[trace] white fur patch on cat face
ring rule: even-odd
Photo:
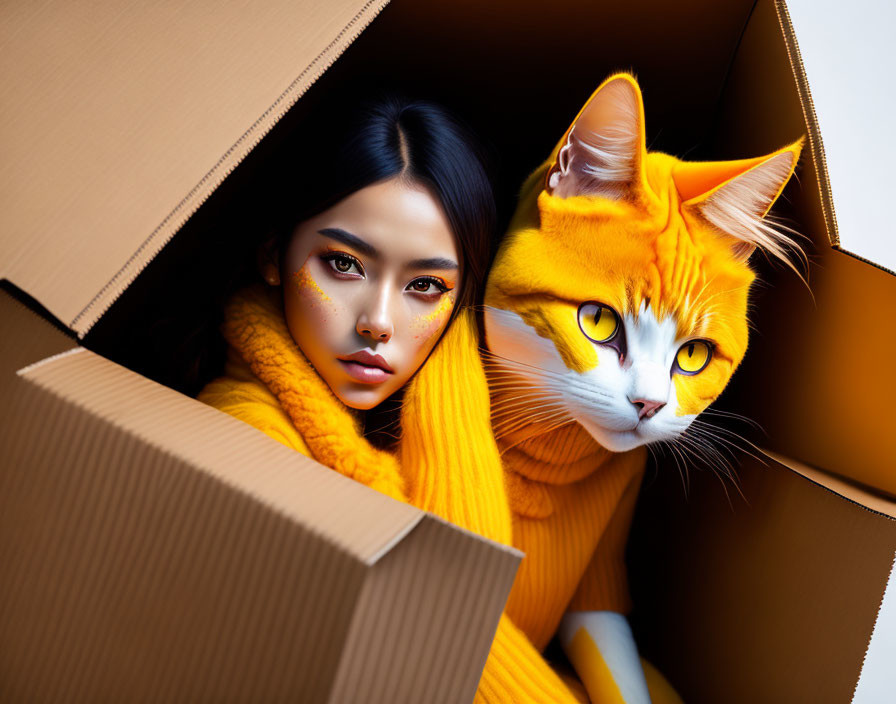
[[[652,442],[675,439],[684,432],[696,416],[676,414],[678,404],[675,386],[671,377],[672,364],[682,341],[676,338],[677,327],[673,318],[657,319],[652,309],[642,306],[637,318],[629,314],[622,319],[627,350],[623,361],[613,348],[593,342],[599,364],[582,374],[567,368],[553,342],[540,336],[517,313],[485,306],[486,343],[490,351],[499,358],[502,369],[522,379],[520,396],[527,394],[522,385],[537,388],[539,398],[564,409],[570,419],[579,422],[603,447],[619,453]],[[527,412],[520,408],[521,415]]]

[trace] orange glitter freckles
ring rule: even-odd
[[[320,287],[307,269],[307,262],[301,269],[294,273],[293,278],[296,285],[302,294],[311,294],[311,298],[310,305],[314,305],[313,299],[316,298],[321,302],[330,302],[331,300]]]
[[[435,333],[452,309],[454,302],[454,297],[449,295],[443,295],[440,300],[437,306],[432,312],[417,316],[413,320],[411,325],[413,330],[418,332],[414,335],[414,339],[418,339],[422,336],[427,337]]]

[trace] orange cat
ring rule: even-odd
[[[737,161],[692,163],[646,149],[642,97],[634,77],[617,73],[599,86],[545,162],[524,183],[518,209],[491,271],[485,298],[485,322],[494,429],[502,451],[513,518],[514,544],[526,553],[507,607],[507,615],[541,650],[559,629],[561,641],[593,701],[649,702],[644,673],[624,615],[631,608],[622,555],[645,463],[646,445],[658,441],[703,442],[684,433],[723,390],[746,352],[748,336],[747,301],[754,274],[746,262],[756,247],[786,261],[796,243],[763,220],[797,166],[802,140],[765,156]],[[664,696],[651,686],[654,702]]]

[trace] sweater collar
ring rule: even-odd
[[[506,468],[531,480],[548,484],[561,485],[581,480],[602,466],[613,453],[597,443],[578,422],[570,422],[560,425],[532,421],[514,424],[511,431],[499,433],[498,442]],[[515,403],[505,398],[500,398],[492,392],[492,411]],[[525,416],[525,409],[514,409],[521,417]]]
[[[226,305],[221,330],[227,342],[248,365],[253,373],[275,395],[315,458],[323,464],[361,481],[382,471],[398,474],[397,461],[393,455],[375,447],[362,435],[362,412],[348,407],[338,399],[298,347],[287,327],[279,288],[271,288],[261,284],[254,284],[235,293]]]

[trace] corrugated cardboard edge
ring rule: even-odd
[[[424,515],[422,511],[374,492],[269,439],[251,426],[126,369],[82,347],[78,347],[25,366],[16,373],[20,378],[52,394],[60,400],[164,452],[174,456],[290,518],[297,519],[296,511],[306,511],[299,520],[307,520],[311,516],[320,532],[370,566],[412,530]],[[378,516],[380,523],[366,525],[364,531],[345,532],[342,521],[319,509],[306,497],[312,483],[358,503]],[[297,493],[296,477],[301,477],[305,484],[302,491]],[[284,493],[286,481],[292,494]]]
[[[805,122],[809,130],[809,141],[818,182],[821,188],[821,197],[822,209],[829,240],[832,246],[840,246],[839,234],[822,138],[808,81],[790,15],[784,0],[775,0],[775,8],[793,74],[797,87]]]
[[[833,247],[839,252],[847,255],[865,263],[873,266],[895,276],[896,276],[896,271],[895,271],[875,262],[855,253],[843,248],[838,244]]]
[[[308,89],[335,61],[387,4],[389,0],[369,0],[333,40],[294,80],[289,86],[222,156],[219,160],[163,220],[131,256],[125,264],[70,323],[70,328],[82,339],[109,307],[202,204]]]
[[[869,488],[862,487],[857,483],[848,482],[842,478],[797,461],[766,448],[760,448],[763,454],[776,462],[820,487],[855,505],[860,508],[890,520],[896,521],[896,501],[874,492]]]

